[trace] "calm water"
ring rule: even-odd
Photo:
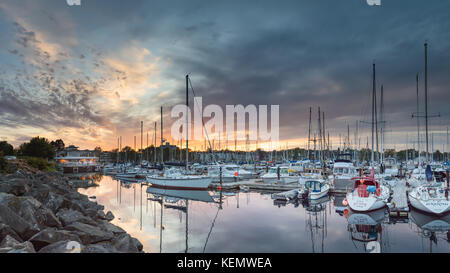
[[[78,190],[85,195],[96,196],[97,202],[105,206],[105,212],[111,210],[115,216],[113,222],[141,241],[146,252],[168,252],[172,253],[189,252],[329,252],[367,252],[377,244],[367,243],[371,240],[378,242],[382,252],[450,252],[450,215],[443,219],[437,219],[415,212],[411,213],[407,223],[394,222],[388,218],[387,211],[381,210],[368,214],[351,214],[341,204],[343,197],[331,196],[313,204],[275,204],[269,193],[248,192],[232,193],[223,193],[220,207],[220,192],[175,191],[171,190],[162,191],[139,184],[121,182],[108,176],[104,176],[97,182],[99,186]],[[165,196],[161,206],[161,193]]]

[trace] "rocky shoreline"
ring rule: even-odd
[[[90,253],[142,253],[143,246],[138,240],[127,234],[125,230],[110,223],[115,218],[111,212],[104,213],[104,206],[92,201],[86,196],[77,192],[77,186],[59,173],[34,172],[27,170],[19,170],[12,174],[6,175],[0,174],[0,253],[69,253],[73,252]]]

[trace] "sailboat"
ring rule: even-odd
[[[425,173],[426,179],[425,184],[419,186],[415,188],[408,193],[409,200],[412,207],[421,211],[437,215],[444,215],[450,211],[449,188],[450,190],[448,183],[437,183],[434,177],[432,169],[429,163],[428,144],[428,124],[427,85],[427,42],[424,46],[425,48],[425,110],[426,132],[426,153],[427,165]]]
[[[178,189],[207,189],[212,182],[212,177],[203,175],[187,175],[178,169],[172,168],[164,171],[163,175],[157,175],[147,176],[147,182],[151,183],[155,187],[160,187]],[[189,167],[189,156],[188,141],[189,137],[188,122],[189,118],[186,112],[186,172],[188,171]],[[189,108],[189,75],[186,75],[186,107]],[[161,120],[162,118],[162,107],[161,109]],[[161,124],[161,136],[162,134],[162,126]],[[161,138],[161,142],[164,140]],[[161,149],[161,153],[163,152]]]
[[[364,177],[356,178],[354,183],[354,187],[352,192],[347,193],[345,201],[353,211],[365,212],[380,209],[386,206],[387,203],[390,196],[390,192],[389,188],[381,184],[375,180],[375,171],[373,168],[370,175]]]

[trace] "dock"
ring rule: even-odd
[[[391,201],[388,207],[389,207],[389,213],[390,217],[392,217],[403,218],[408,217],[409,209],[407,198],[407,191],[406,182],[405,180],[401,180],[396,183],[396,184],[392,189],[393,192]]]
[[[223,183],[222,184],[215,182],[210,185],[210,188],[217,190],[221,188],[223,190],[238,190],[242,188],[247,188],[251,190],[256,190],[279,191],[288,191],[296,189],[300,187],[299,183],[285,183],[279,182],[269,183],[265,183],[260,179],[252,179],[248,180],[245,180],[237,182]]]

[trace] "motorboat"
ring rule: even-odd
[[[352,187],[353,183],[352,178],[353,178],[358,176],[358,172],[351,159],[351,154],[342,154],[338,156],[333,165],[333,175],[329,178],[334,180],[334,188],[344,190]]]
[[[353,190],[346,195],[346,201],[349,207],[354,211],[364,212],[376,210],[385,207],[387,203],[390,196],[390,192],[389,188],[381,184],[375,180],[375,171],[373,168],[371,174],[367,176],[354,179],[354,185]]]
[[[394,176],[394,177],[399,175],[399,172],[397,160],[394,158],[386,158],[384,161],[384,174],[387,175]]]
[[[289,172],[289,168],[286,166],[281,166],[277,167],[270,167],[269,172],[261,176],[261,177],[265,183],[271,183],[280,181],[284,183],[295,183],[299,181],[299,177],[297,176],[291,176]]]
[[[305,186],[306,191],[305,192],[310,200],[316,200],[326,196],[327,195],[330,188],[329,184],[327,183],[322,179],[319,179],[315,180],[310,180],[306,181]]]

